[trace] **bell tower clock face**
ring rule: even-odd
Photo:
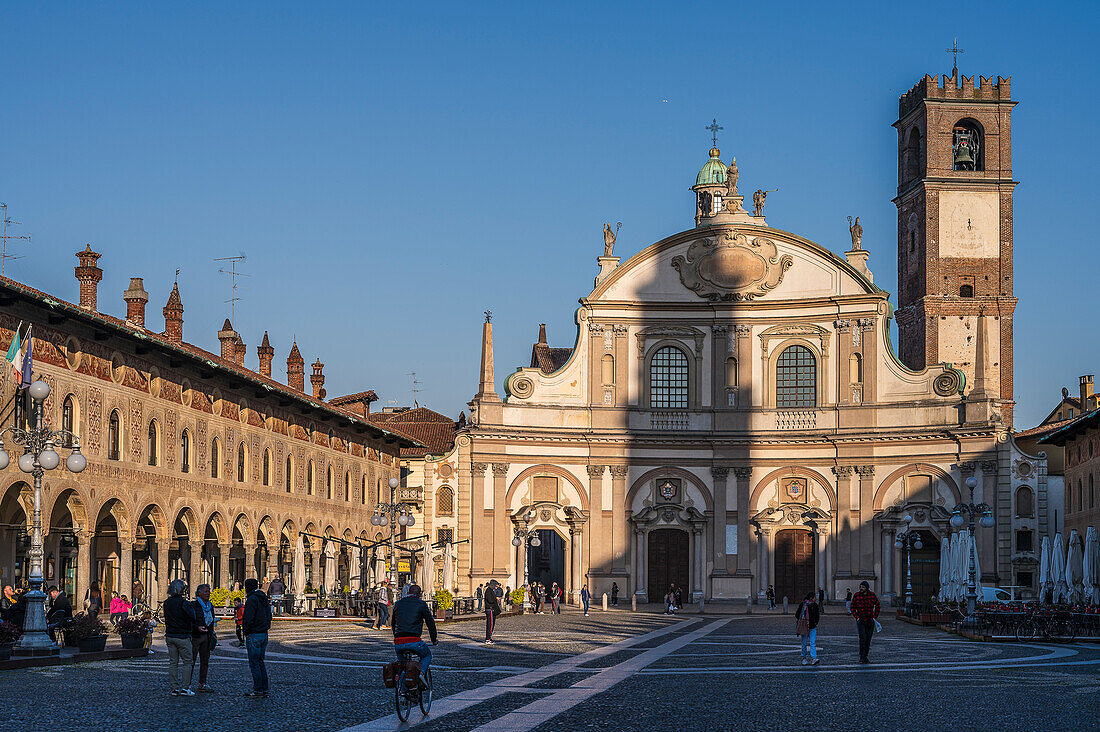
[[[672,501],[676,499],[679,491],[679,486],[677,482],[669,479],[665,479],[658,482],[658,493],[661,499],[665,501]]]

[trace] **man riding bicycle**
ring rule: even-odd
[[[408,589],[408,594],[393,605],[391,619],[391,625],[393,630],[395,651],[398,661],[402,661],[402,653],[415,653],[421,661],[422,674],[419,683],[422,689],[427,688],[422,675],[428,670],[432,657],[432,651],[422,639],[423,623],[427,624],[432,645],[437,645],[437,631],[433,616],[428,606],[421,598],[422,589],[413,583]]]

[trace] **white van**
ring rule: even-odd
[[[980,598],[982,602],[1010,602],[1015,599],[1009,590],[997,587],[982,586]]]

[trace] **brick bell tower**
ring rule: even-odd
[[[1013,314],[1017,300],[1013,295],[1013,181],[1011,159],[1011,112],[1016,103],[1010,99],[1010,78],[987,78],[959,77],[957,69],[940,80],[928,75],[899,99],[898,140],[898,187],[895,201],[898,211],[898,319],[900,359],[913,370],[948,361],[967,375],[966,394],[973,393],[979,345],[985,342],[984,393],[997,402],[1004,422],[1011,427],[1013,402]],[[983,317],[986,337],[977,338]]]

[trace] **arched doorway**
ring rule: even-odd
[[[780,603],[785,596],[792,603],[797,603],[809,592],[816,591],[815,574],[815,564],[813,534],[809,531],[798,529],[785,529],[777,532],[775,538],[774,588],[776,601]]]
[[[540,582],[548,588],[556,581],[560,587],[565,587],[565,541],[559,534],[552,529],[538,529],[537,534],[541,544],[537,547],[529,545],[527,558],[528,566],[529,582]]]
[[[673,528],[661,528],[648,531],[648,584],[648,599],[652,602],[661,602],[672,584],[681,589],[683,597],[690,601],[691,589],[689,582],[689,537],[686,531]]]
[[[921,550],[910,549],[910,564],[912,587],[912,596],[914,601],[927,605],[932,597],[939,591],[940,542],[932,532],[920,529],[919,533],[922,544]],[[905,591],[904,558],[903,558],[900,596],[904,599]]]

